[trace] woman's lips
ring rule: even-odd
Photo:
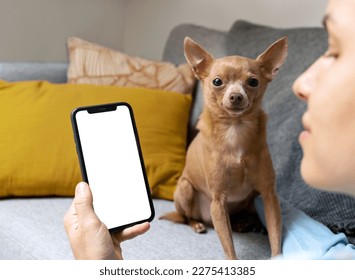
[[[304,141],[308,138],[309,138],[311,133],[310,128],[305,119],[306,119],[305,115],[303,115],[302,119],[302,123],[304,130],[300,133],[299,138],[299,142],[303,142]]]
[[[299,142],[301,143],[305,141],[306,141],[307,137],[308,139],[310,135],[310,132],[306,130],[305,130],[301,132],[299,136]]]

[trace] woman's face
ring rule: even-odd
[[[304,154],[301,164],[301,173],[305,181],[313,186],[328,190],[345,192],[355,195],[355,28],[355,0],[330,0],[324,18],[324,24],[328,34],[329,47],[325,54],[321,57],[305,72],[295,81],[293,88],[296,95],[307,103],[307,110],[304,114],[302,120],[304,131],[300,134],[299,139]]]

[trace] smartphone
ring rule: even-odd
[[[71,112],[71,118],[75,141],[83,180],[89,184],[93,195],[93,204],[95,212],[100,220],[106,225],[111,232],[123,229],[130,226],[147,221],[152,221],[154,217],[154,209],[142,154],[132,108],[129,103],[115,103],[76,108]]]

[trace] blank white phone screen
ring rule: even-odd
[[[97,113],[90,113],[85,110],[77,112],[76,117],[80,141],[88,179],[93,194],[95,211],[99,218],[109,229],[148,219],[152,214],[148,198],[147,191],[131,119],[129,109],[124,106],[117,106],[117,110]]]

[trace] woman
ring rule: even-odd
[[[344,192],[355,195],[355,62],[355,33],[352,28],[355,24],[355,0],[330,0],[324,18],[324,25],[329,35],[329,50],[321,57],[303,74],[296,81],[293,88],[296,95],[309,106],[302,119],[304,130],[300,135],[299,140],[304,153],[301,165],[301,173],[304,180],[309,184],[317,188],[328,190]],[[89,187],[81,182],[77,187],[75,198],[73,203],[65,217],[65,225],[75,258],[87,259],[122,258],[120,242],[134,237],[147,231],[150,227],[147,223],[133,227],[111,237],[104,225],[97,218],[92,207],[92,197]],[[328,228],[312,219],[300,211],[284,206],[283,211],[283,257],[288,258],[300,257],[305,258],[355,258],[355,246],[348,243],[344,234],[333,234]],[[261,200],[257,198],[255,204],[261,219],[263,219],[263,209]]]
[[[299,137],[303,152],[303,157],[301,163],[301,174],[304,180],[311,186],[326,190],[344,192],[355,196],[355,85],[353,85],[355,69],[355,34],[351,28],[355,23],[355,1],[349,0],[340,1],[330,0],[324,17],[323,24],[328,33],[328,51],[321,57],[304,73],[295,82],[293,88],[295,95],[307,104],[307,109],[302,118],[302,123],[304,128]],[[327,228],[301,212],[283,205],[283,236],[282,249],[284,258],[308,258],[325,259],[348,258],[355,259],[355,246],[349,244],[344,234],[334,234]],[[259,216],[263,217],[261,201],[257,198],[256,205]]]

